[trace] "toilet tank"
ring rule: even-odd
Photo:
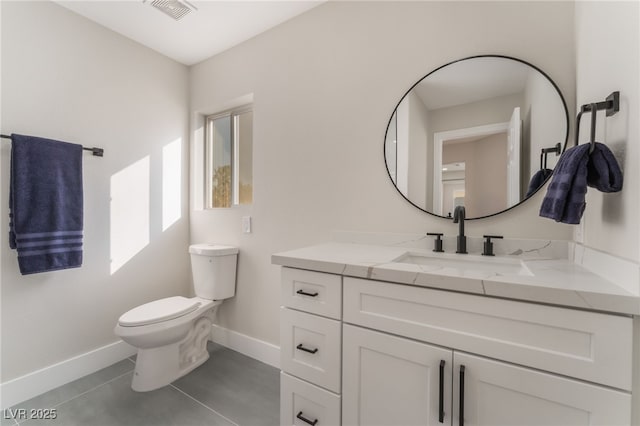
[[[219,300],[229,298],[235,296],[238,247],[210,244],[196,244],[189,247],[195,294],[199,297],[210,300]]]

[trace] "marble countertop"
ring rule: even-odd
[[[533,250],[528,253],[520,249],[516,254],[487,257],[476,254],[435,253],[423,248],[340,242],[334,242],[273,254],[272,263],[277,265],[376,280],[534,302],[623,314],[640,315],[640,291],[628,282],[637,282],[638,265],[623,263],[621,267],[617,264],[589,253],[585,254],[584,250],[574,253],[572,259],[567,256],[558,258],[556,252],[552,258]],[[585,262],[603,265],[601,275],[583,266]],[[617,270],[610,278],[607,270]]]

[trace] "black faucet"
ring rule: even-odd
[[[457,206],[454,211],[453,218],[453,223],[459,223],[459,234],[457,238],[457,248],[456,253],[463,254],[467,254],[466,245],[466,237],[464,233],[465,210],[464,206]]]

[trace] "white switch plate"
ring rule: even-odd
[[[242,229],[243,233],[251,233],[251,217],[249,216],[243,216],[242,219]]]

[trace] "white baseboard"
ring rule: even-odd
[[[280,347],[275,345],[219,326],[214,324],[212,327],[211,340],[214,342],[234,350],[238,352],[279,369],[280,369]]]
[[[136,349],[120,340],[116,342],[27,374],[0,384],[0,407],[4,409],[32,398],[50,390],[109,366],[135,354]]]
[[[50,390],[100,370],[135,354],[137,349],[121,341],[116,342],[16,378],[0,384],[0,409],[5,409],[37,396]],[[280,348],[272,344],[213,324],[211,338],[215,342],[279,369],[280,365]]]

